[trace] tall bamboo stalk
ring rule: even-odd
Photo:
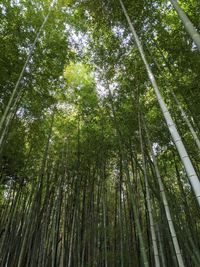
[[[190,131],[198,148],[200,151],[200,140],[197,134],[189,120],[187,115],[183,108],[182,107],[174,92],[172,91],[171,93],[180,111],[182,116]]]
[[[176,255],[178,261],[179,267],[183,267],[185,266],[183,260],[177,237],[173,222],[166,195],[164,187],[162,180],[157,163],[157,162],[152,146],[149,135],[148,130],[144,122],[144,125],[146,133],[148,145],[151,153],[151,155],[155,169],[156,174],[158,181],[160,192],[163,203],[166,216],[173,243]]]
[[[156,81],[152,71],[148,63],[141,43],[136,32],[128,14],[122,0],[119,0],[123,11],[131,30],[134,37],[135,42],[139,51],[144,64],[150,81],[154,89],[158,101],[164,117],[167,124],[172,137],[180,156],[183,164],[185,168],[188,178],[192,187],[197,200],[200,207],[200,184],[199,179],[194,168],[186,150],[184,145],[178,132],[175,124],[170,114],[166,105],[160,92]]]
[[[143,236],[140,222],[139,218],[139,214],[138,209],[136,203],[136,199],[134,195],[131,183],[131,176],[128,163],[127,158],[124,151],[123,146],[123,140],[121,132],[118,126],[118,121],[117,123],[115,108],[113,102],[111,91],[109,89],[109,96],[111,104],[111,108],[114,119],[114,125],[117,133],[120,149],[121,156],[126,178],[126,185],[127,191],[129,195],[130,200],[133,210],[135,221],[135,225],[137,234],[139,239],[139,243],[141,252],[142,260],[144,267],[149,267],[149,263],[145,246],[145,244]]]
[[[200,151],[200,140],[188,117],[185,111],[182,107],[181,104],[173,90],[171,90],[171,94],[175,101],[179,110],[180,110],[181,115],[184,121],[188,127],[191,133],[196,144]],[[157,45],[157,44],[153,39],[153,41],[158,49],[160,54],[161,54],[163,61],[164,59],[165,64],[168,69],[170,73],[170,75],[173,79],[173,80],[177,82],[176,77],[173,76],[173,72],[171,67],[168,63],[166,57],[165,59],[165,55],[162,52]],[[154,61],[159,71],[162,72],[161,68],[157,61],[153,58],[152,54],[148,47],[146,46],[150,55]]]
[[[49,8],[49,10],[43,21],[43,22],[38,31],[35,38],[25,62],[14,88],[6,107],[4,112],[0,121],[0,135],[2,140],[2,137],[2,131],[4,126],[6,125],[6,129],[9,125],[12,117],[12,115],[9,116],[10,111],[12,114],[12,107],[17,105],[16,101],[15,99],[19,100],[18,94],[20,94],[20,91],[18,90],[25,72],[27,67],[29,63],[36,45],[47,22],[53,7],[57,0],[53,0],[50,5]],[[1,147],[2,142],[3,141],[1,140],[0,145]],[[13,101],[15,101],[14,104],[13,103]]]
[[[178,14],[183,23],[185,28],[200,51],[200,35],[197,31],[192,23],[189,19],[185,12],[183,10],[178,3],[178,1],[174,0],[170,0],[170,1]]]
[[[152,211],[151,200],[150,196],[148,179],[147,175],[146,166],[146,162],[144,152],[143,141],[142,134],[141,123],[140,114],[138,113],[139,132],[140,142],[142,156],[143,166],[144,176],[145,182],[146,196],[147,206],[149,218],[151,235],[153,246],[154,258],[156,267],[160,267],[160,263],[158,249],[157,243],[156,232],[154,226],[153,212]]]

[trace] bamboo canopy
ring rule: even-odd
[[[200,267],[200,141],[199,137],[200,69],[200,2],[195,0],[178,1],[104,0],[99,1],[57,0],[28,1],[16,0],[10,1],[4,0],[0,3],[0,68],[0,263],[0,267],[111,267]]]

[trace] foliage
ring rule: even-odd
[[[178,266],[170,234],[150,149],[154,151],[167,197],[178,240],[186,266],[199,266],[200,262],[199,249],[200,223],[199,211],[186,175],[162,114],[144,66],[118,1],[92,1],[57,0],[37,43],[20,84],[20,97],[0,151],[0,250],[0,266],[143,266],[141,239],[142,235],[148,260],[150,266],[155,266],[152,247],[151,230],[147,205],[143,156],[148,177],[152,208],[158,242],[160,259],[164,259],[166,266]],[[200,54],[169,1],[138,1],[124,0],[124,4],[142,42],[146,56],[159,85],[162,94],[186,146],[198,175],[200,171],[200,153],[190,132],[171,93],[174,92],[198,135],[200,124],[199,104],[200,94],[199,88]],[[49,11],[50,1],[14,1],[3,0],[0,6],[0,112],[2,116],[39,29]],[[197,15],[200,8],[199,0],[188,1],[178,1],[195,26],[199,31],[200,19]],[[144,123],[145,121],[152,144],[150,148]],[[144,154],[141,149],[141,138],[143,139]],[[142,137],[140,133],[139,121],[142,125]],[[141,233],[137,223],[141,226]]]

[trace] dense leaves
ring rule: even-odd
[[[164,119],[144,65],[118,0],[94,1],[57,0],[53,6],[51,1],[11,1],[5,0],[0,3],[0,112],[2,116],[39,30],[52,5],[47,22],[41,32],[18,88],[15,100],[19,98],[7,117],[11,117],[0,134],[0,165],[0,266],[43,266],[125,266],[155,266],[155,254],[152,237],[152,228],[154,228],[158,250],[160,266],[184,266],[179,263],[169,226],[169,218],[165,210],[168,205],[185,266],[200,266],[199,242],[200,234],[199,208],[194,196],[181,161]],[[162,94],[174,120],[198,175],[200,171],[200,153],[189,128],[180,111],[179,105],[183,108],[195,132],[199,135],[200,123],[199,105],[200,95],[200,54],[195,44],[185,29],[178,15],[169,1],[138,1],[124,0],[124,4],[143,46],[146,57],[156,78]],[[199,11],[200,5],[197,0],[178,1],[198,31],[200,27]],[[163,194],[159,183],[158,170],[168,203],[163,203]],[[179,106],[172,95],[173,91],[178,100]],[[157,166],[154,160],[154,153],[157,161]],[[152,210],[150,215],[148,204]],[[150,218],[152,213],[153,225]]]

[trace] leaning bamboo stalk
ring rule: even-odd
[[[150,194],[149,189],[148,176],[147,178],[146,164],[144,152],[143,141],[142,134],[141,123],[140,114],[138,114],[139,130],[140,143],[142,156],[143,166],[143,168],[145,183],[147,207],[149,218],[151,235],[153,246],[154,257],[155,265],[156,267],[160,267],[160,263],[158,250],[157,241],[154,225],[153,213],[152,211]]]
[[[7,134],[8,134],[10,123],[13,119],[16,113],[17,107],[17,105],[21,98],[22,94],[20,92],[15,99],[15,100],[9,113],[7,116],[4,126],[4,129],[3,127],[2,132],[0,136],[0,154],[2,151],[4,142],[6,139]]]
[[[18,95],[20,95],[20,91],[18,90],[25,72],[32,56],[34,50],[38,41],[45,26],[47,22],[53,7],[56,2],[56,0],[53,0],[50,5],[49,8],[49,10],[43,21],[43,22],[38,31],[35,38],[25,62],[19,76],[12,93],[6,107],[4,112],[0,121],[0,132],[1,136],[3,134],[1,133],[5,124],[8,125],[5,127],[8,127],[10,123],[12,116],[13,115],[9,115],[10,111],[12,114],[12,108],[14,99],[18,99]],[[14,103],[14,105],[17,105],[17,103]],[[2,141],[0,144],[1,145]]]
[[[178,3],[178,1],[174,0],[170,0],[170,1],[178,14],[180,18],[183,23],[186,30],[189,34],[194,42],[197,46],[200,51],[200,35],[197,31],[192,23],[186,14],[183,10]]]
[[[165,256],[164,257],[163,243],[162,243],[160,230],[158,225],[157,223],[156,231],[157,229],[158,242],[160,250],[160,253],[162,265],[164,267],[166,267]]]
[[[196,144],[200,151],[200,140],[188,117],[185,111],[181,105],[180,101],[178,99],[173,90],[170,92],[176,103],[179,110],[184,121],[188,127],[191,133]],[[165,64],[169,70],[170,75],[177,83],[176,79],[177,78],[173,76],[173,72],[164,55],[157,45],[157,43],[153,40],[161,55],[163,60],[164,60]],[[156,66],[160,72],[162,71],[160,66],[157,61],[153,58],[152,54],[148,47],[146,45],[148,52],[152,58],[156,65]]]
[[[144,122],[144,125],[147,138],[147,140],[153,162],[155,169],[156,174],[158,181],[160,192],[163,203],[166,216],[170,232],[174,247],[176,255],[178,261],[179,267],[183,267],[185,266],[183,260],[177,237],[173,222],[166,195],[160,172],[158,168],[157,162],[152,146],[147,128],[145,124]]]
[[[192,163],[186,150],[184,145],[178,132],[175,124],[171,116],[160,92],[156,81],[153,73],[148,63],[141,43],[136,32],[128,14],[122,1],[123,0],[119,0],[123,11],[131,30],[138,49],[139,51],[144,64],[150,81],[154,89],[158,101],[167,125],[170,132],[173,140],[179,153],[181,159],[186,171],[189,180],[197,200],[200,207],[200,182]]]
[[[200,150],[200,140],[196,132],[190,122],[186,114],[186,113],[182,107],[176,96],[174,92],[172,91],[171,93],[180,111],[182,116],[190,131],[199,150]]]

